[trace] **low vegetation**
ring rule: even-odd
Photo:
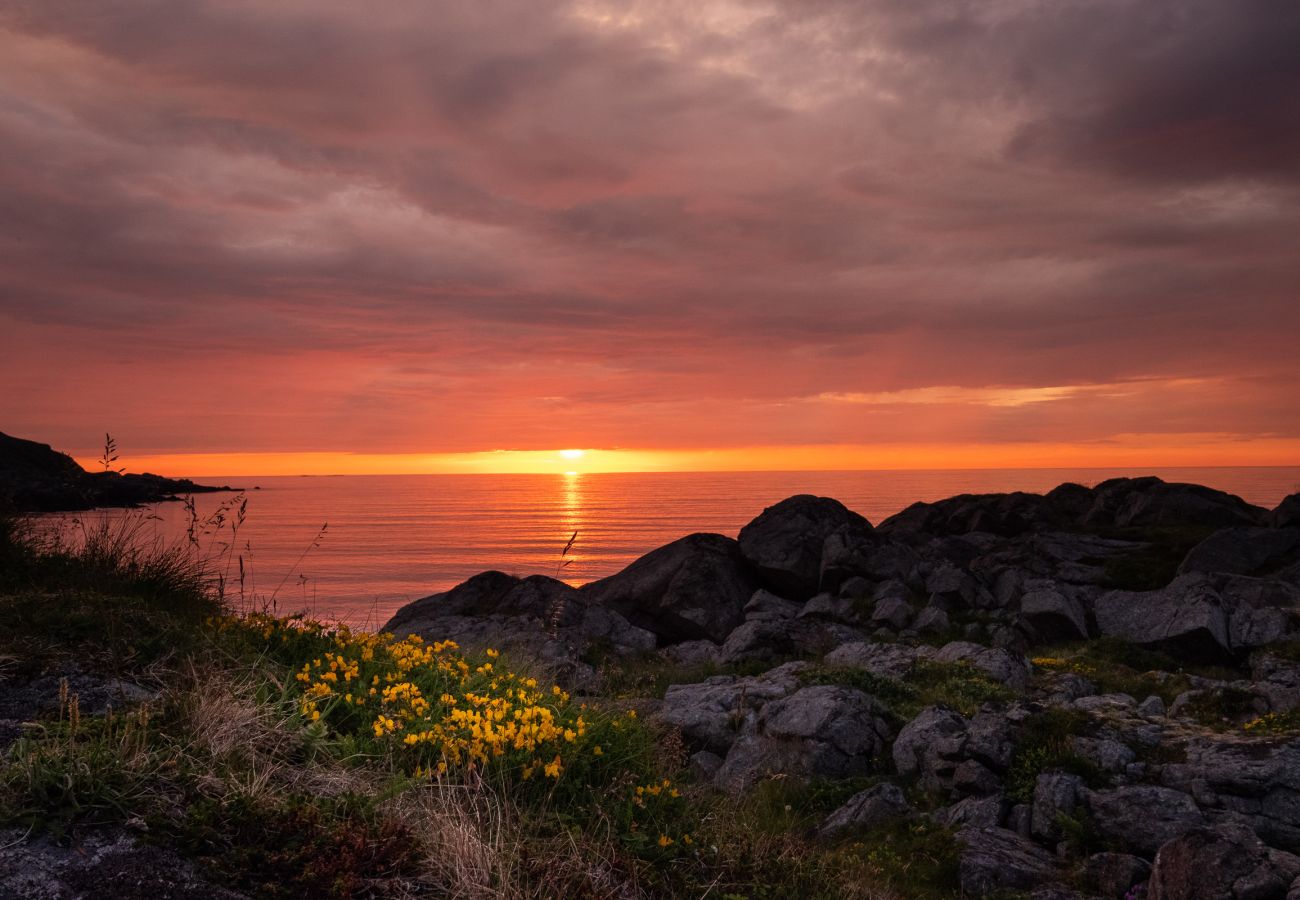
[[[211,880],[260,897],[437,895],[499,897],[610,896],[632,892],[740,898],[893,896],[907,884],[909,896],[940,895],[953,886],[953,848],[946,832],[902,830],[872,841],[829,846],[807,837],[807,828],[862,784],[809,785],[771,780],[741,799],[727,799],[690,782],[679,742],[647,725],[628,703],[612,697],[575,698],[493,651],[467,654],[454,644],[363,633],[298,617],[229,613],[220,600],[214,569],[189,543],[179,548],[142,547],[139,519],[65,535],[42,534],[10,519],[0,523],[0,650],[6,679],[31,695],[25,731],[0,758],[0,825],[69,842],[95,828],[124,831],[184,854]]]

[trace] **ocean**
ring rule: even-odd
[[[238,556],[245,558],[244,597],[273,598],[280,613],[301,611],[363,627],[378,627],[403,603],[449,588],[482,570],[495,569],[518,575],[542,573],[579,585],[616,572],[640,555],[690,532],[709,531],[733,536],[765,507],[793,494],[810,493],[834,497],[875,523],[919,500],[936,500],[964,492],[1045,491],[1067,480],[1088,485],[1116,476],[1155,474],[1169,481],[1196,482],[1234,493],[1267,508],[1300,489],[1300,467],[1251,468],[915,470],[906,471],[583,474],[577,475],[460,475],[194,478],[201,482],[247,487],[246,519],[229,551],[228,592],[239,597]],[[142,528],[162,542],[184,539],[187,518],[181,503],[169,503],[133,512],[103,511],[75,514],[84,519],[143,516]],[[209,516],[232,495],[206,494],[195,497],[200,516]],[[230,543],[229,527],[203,541],[210,555],[219,557]],[[576,532],[569,553],[561,555]]]

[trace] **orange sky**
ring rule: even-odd
[[[199,0],[152,11],[135,0],[97,0],[93,17],[65,2],[0,3],[0,429],[94,459],[105,431],[115,434],[128,467],[171,474],[1300,464],[1300,6],[1246,0],[1117,0],[1113,3],[808,3],[803,0],[570,0],[448,4],[394,0],[378,7],[337,0],[267,4]],[[594,448],[579,461],[555,458],[561,447]]]

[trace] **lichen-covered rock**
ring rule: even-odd
[[[1161,647],[1188,657],[1203,660],[1219,660],[1232,657],[1228,627],[1228,613],[1220,596],[1206,576],[1195,573],[1180,576],[1164,589],[1146,592],[1112,591],[1097,599],[1093,609],[1101,635],[1143,645]]]
[[[1268,571],[1290,560],[1300,549],[1300,529],[1283,529],[1238,526],[1219,530],[1206,538],[1190,550],[1179,567],[1179,573],[1197,572],[1253,575]]]
[[[928,646],[913,647],[902,644],[882,643],[858,641],[844,644],[827,654],[824,659],[824,664],[833,667],[862,669],[878,676],[898,679],[904,677],[917,661],[931,658],[935,651]]]
[[[807,663],[790,663],[758,676],[742,678],[734,676],[716,676],[699,683],[674,685],[668,687],[658,714],[660,721],[679,729],[688,742],[724,756],[747,725],[752,727],[757,711],[769,702],[787,696],[799,688],[799,672],[807,668]]]
[[[1166,842],[1204,823],[1204,817],[1190,796],[1179,791],[1152,785],[1126,785],[1103,790],[1082,792],[1084,803],[1099,833],[1117,840],[1122,846],[1130,847],[1143,854],[1152,855]]]
[[[740,530],[739,549],[765,583],[782,596],[801,601],[809,599],[819,591],[824,547],[832,532],[848,537],[869,535],[873,527],[865,518],[849,510],[835,499],[797,494],[767,509]]]
[[[1055,858],[1042,848],[1012,831],[1001,828],[965,828],[955,836],[962,847],[959,865],[960,886],[964,897],[983,897],[1030,890],[1061,875],[1061,870]]]
[[[865,774],[888,745],[891,734],[884,705],[857,689],[828,685],[815,685],[802,688],[789,696],[766,704],[751,727],[733,745],[715,779],[717,786],[732,792],[745,789],[761,778],[771,775],[802,777],[843,777]]]
[[[1265,846],[1248,827],[1225,823],[1220,825],[1193,829],[1165,843],[1156,856],[1149,884],[1149,897],[1153,900],[1286,900],[1290,886],[1300,875],[1300,857]]]
[[[1080,639],[1088,636],[1085,612],[1081,604],[1061,591],[1053,588],[1040,588],[1026,592],[1021,598],[1020,605],[1022,618],[1041,639],[1049,641]]]
[[[654,633],[664,644],[705,638],[720,644],[744,619],[744,607],[759,586],[736,541],[718,534],[696,533],[680,539],[644,555],[615,575],[587,584],[580,591],[592,602],[621,612],[631,623]]]
[[[855,795],[826,818],[818,829],[818,834],[824,838],[833,838],[854,830],[869,830],[910,815],[914,812],[908,803],[901,789],[891,783],[884,783],[867,789]]]
[[[967,641],[955,641],[947,644],[936,652],[932,658],[937,662],[953,663],[960,662],[965,663],[981,671],[997,681],[1017,690],[1022,690],[1028,685],[1031,669],[1027,660],[1004,649],[986,647]]]

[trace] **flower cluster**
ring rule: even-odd
[[[593,714],[557,686],[541,687],[536,679],[507,669],[497,650],[487,650],[481,659],[469,659],[454,641],[427,642],[414,634],[400,640],[391,635],[354,632],[345,626],[255,615],[217,623],[220,629],[238,628],[294,662],[297,710],[307,720],[336,733],[370,740],[408,761],[414,774],[434,777],[492,766],[527,779],[558,779],[579,758],[594,764],[605,755],[598,733],[619,720],[593,722]]]
[[[1285,712],[1270,712],[1244,723],[1242,727],[1248,734],[1285,734],[1300,730],[1300,710],[1293,710]]]

